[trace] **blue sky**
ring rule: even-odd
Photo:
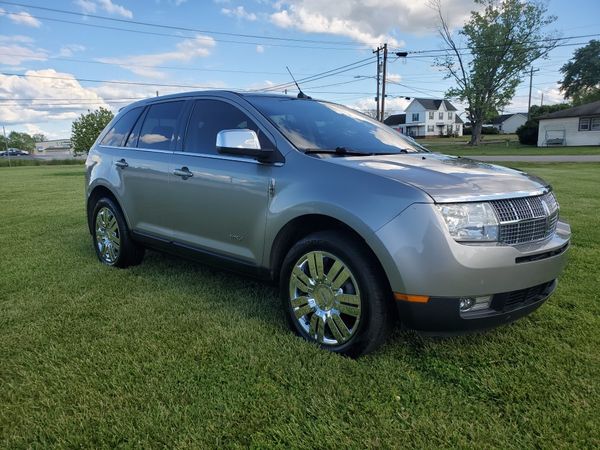
[[[22,0],[22,5],[0,3],[0,124],[19,131],[42,132],[53,138],[70,136],[70,123],[82,112],[102,106],[115,110],[136,98],[206,87],[245,89],[257,89],[290,82],[284,66],[289,66],[298,79],[372,57],[372,49],[379,43],[388,42],[392,48],[414,51],[441,48],[441,43],[435,32],[433,13],[425,0],[341,0],[335,1],[307,0],[200,0],[56,0],[52,2]],[[441,97],[452,82],[443,79],[443,74],[431,66],[431,58],[412,58],[402,61],[391,57],[388,70],[392,83],[388,87],[388,112],[400,112],[407,102],[403,97]],[[374,61],[366,61],[343,73],[300,84],[311,95],[365,110],[374,108],[375,81],[371,78],[376,70]],[[559,17],[551,28],[566,36],[600,34],[600,2],[593,0],[548,1],[549,12]],[[562,100],[555,82],[561,78],[558,70],[570,57],[577,45],[554,49],[549,59],[538,61],[533,86],[533,102],[553,103]],[[461,26],[473,5],[472,0],[442,0],[442,6],[452,26]],[[519,88],[507,112],[526,110],[528,83],[527,79]],[[164,25],[159,27],[101,19],[94,16]],[[568,43],[588,42],[588,38],[573,38]],[[133,32],[113,28],[127,28]]]

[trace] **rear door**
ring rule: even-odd
[[[137,233],[147,236],[170,240],[170,223],[168,211],[171,203],[169,185],[172,169],[172,157],[179,137],[178,128],[185,109],[186,102],[182,100],[154,103],[148,106],[127,139],[124,147],[120,149],[119,157],[114,160],[121,177],[122,189],[121,199],[132,230]]]
[[[275,148],[272,138],[251,117],[249,112],[242,110],[240,106],[224,99],[208,98],[195,101],[188,123],[182,150],[174,155],[174,176],[172,181],[173,203],[173,240],[178,244],[231,258],[239,262],[252,265],[261,264],[267,211],[269,196],[269,183],[274,165],[260,163],[249,157],[235,157],[218,154],[216,150],[216,136],[219,131],[227,129],[251,129],[257,132],[262,148]]]

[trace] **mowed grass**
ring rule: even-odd
[[[600,227],[599,164],[549,164],[522,166],[554,183],[562,208],[562,216],[571,222],[574,234],[569,263],[555,295],[536,313],[514,324],[479,335],[439,339],[398,330],[380,351],[357,360],[330,354],[293,336],[285,327],[274,286],[211,269],[201,265],[150,252],[141,266],[125,270],[107,268],[96,261],[84,217],[83,167],[48,167],[0,168],[0,448],[49,447],[166,447],[170,448],[231,447],[358,448],[362,447],[591,448],[600,446]]]
[[[473,156],[488,156],[507,155],[511,156],[522,155],[537,155],[541,156],[548,155],[596,155],[600,154],[600,146],[559,147],[540,147],[525,145],[510,140],[508,144],[504,142],[485,143],[475,147],[470,146],[463,144],[436,142],[428,143],[428,140],[420,140],[419,142],[432,151],[453,155],[466,157]]]

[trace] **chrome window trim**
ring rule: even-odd
[[[131,150],[145,152],[177,155],[181,155],[221,160],[236,161],[260,165],[264,165],[280,167],[283,166],[283,162],[270,163],[266,163],[251,159],[232,156],[224,156],[211,154],[186,152],[166,150],[151,149],[136,147],[137,148],[129,147],[121,147],[113,146],[99,145],[99,147],[120,150]]]

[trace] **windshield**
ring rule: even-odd
[[[351,109],[335,104],[321,101],[282,97],[256,96],[247,96],[248,100],[280,130],[283,135],[288,139],[300,150],[305,152],[332,151],[342,149],[350,155],[354,153],[375,154],[387,154],[410,153],[427,151],[414,141],[410,141],[398,132],[389,127]]]

